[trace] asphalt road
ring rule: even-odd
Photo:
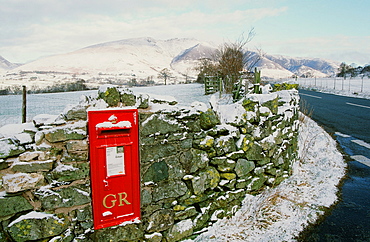
[[[301,108],[312,113],[312,118],[326,129],[336,139],[343,151],[348,163],[348,167],[347,178],[343,181],[340,194],[340,200],[332,210],[328,211],[328,215],[317,225],[307,230],[305,236],[302,237],[302,241],[370,241],[370,100],[340,96],[304,90],[300,90],[301,104]]]

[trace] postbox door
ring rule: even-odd
[[[140,217],[140,187],[138,138],[137,115],[137,110],[127,110],[105,111],[97,112],[89,112],[89,125],[90,153],[91,179],[94,222],[94,228],[98,229],[119,224],[125,221],[129,221]],[[116,123],[125,122],[128,126],[102,125],[99,124],[106,122],[113,116],[118,119]]]

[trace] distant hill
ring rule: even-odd
[[[300,76],[311,73],[313,77],[314,76],[319,77],[323,77],[333,75],[336,73],[339,66],[339,63],[332,61],[316,58],[295,58],[279,55],[267,55],[264,57],[278,64],[284,68],[297,75]]]
[[[147,37],[145,38],[139,38],[127,39],[99,44],[86,47],[69,53],[41,58],[32,62],[20,66],[9,62],[1,57],[0,60],[0,68],[6,70],[12,70],[12,72],[26,71],[31,72],[41,71],[46,72],[55,72],[76,74],[87,73],[91,75],[104,74],[111,74],[118,75],[122,77],[135,77],[144,79],[151,76],[157,77],[159,72],[165,68],[169,69],[175,77],[182,78],[184,75],[196,77],[197,73],[194,69],[199,59],[211,57],[212,53],[218,47],[206,42],[201,42],[195,39],[180,39],[158,40]],[[303,75],[321,77],[332,75],[337,71],[339,63],[316,58],[297,58],[273,55],[265,55],[257,66],[261,71],[262,76],[274,78],[289,77],[295,74],[299,76],[305,76]]]
[[[12,63],[7,60],[1,56],[0,57],[0,70],[8,70],[13,69],[21,65],[21,64]]]

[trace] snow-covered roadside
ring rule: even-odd
[[[338,184],[345,174],[346,164],[341,154],[336,147],[336,142],[320,127],[313,121],[306,117],[302,117],[303,121],[300,126],[299,141],[299,154],[301,159],[294,164],[292,175],[278,186],[272,189],[267,189],[257,196],[247,195],[243,202],[242,208],[232,218],[220,220],[211,227],[204,233],[197,237],[195,241],[294,241],[301,231],[310,224],[315,222],[320,216],[324,214],[324,210],[337,201]]]
[[[300,86],[300,88],[307,90],[313,90],[319,92],[331,94],[335,94],[335,95],[351,97],[358,98],[370,99],[370,91],[366,92],[353,92],[346,90],[335,90],[331,88],[321,87],[314,87]]]

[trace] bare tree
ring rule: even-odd
[[[205,76],[217,76],[218,74],[218,67],[217,63],[213,60],[209,58],[201,58],[203,59],[199,59],[199,63],[198,66],[195,67],[195,70],[199,72],[197,82],[203,83],[203,80]]]
[[[167,79],[171,78],[171,74],[172,75],[169,69],[165,68],[161,70],[158,75],[158,78],[163,79],[164,79],[165,86],[167,83]]]
[[[257,52],[249,51],[246,47],[248,43],[252,40],[255,35],[253,27],[246,36],[243,34],[234,42],[229,43],[225,43],[219,47],[216,51],[214,59],[217,61],[217,66],[218,72],[224,82],[224,87],[226,92],[230,93],[233,91],[235,83],[239,80],[241,76],[243,71],[251,72],[255,66],[260,60],[262,56],[262,51],[257,49]]]

